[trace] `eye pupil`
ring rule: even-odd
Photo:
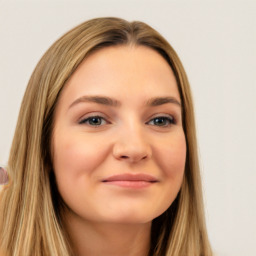
[[[155,118],[154,120],[154,124],[157,125],[161,126],[166,125],[166,119],[164,118]]]
[[[101,125],[101,118],[97,117],[93,117],[89,119],[90,126],[91,125]]]

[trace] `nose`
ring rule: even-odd
[[[132,163],[140,162],[140,161],[148,159],[152,156],[152,150],[150,144],[148,140],[143,132],[138,130],[132,129],[130,130],[126,129],[126,131],[119,134],[114,145],[113,150],[113,154],[116,159]]]

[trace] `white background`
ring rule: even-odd
[[[256,150],[256,62],[256,1],[247,1],[229,0],[217,1],[203,0],[199,1],[171,0],[146,1],[134,0],[125,1],[103,0],[82,1],[68,0],[59,1],[55,0],[48,1],[38,0],[0,0],[0,160],[0,164],[5,165],[7,161],[12,138],[22,97],[29,78],[40,57],[55,40],[69,29],[88,19],[101,16],[117,16],[130,20],[140,20],[146,22],[162,33],[177,51],[184,65],[191,83],[195,102],[201,166],[202,170],[207,222],[210,239],[215,250],[219,256],[256,256],[256,250]]]

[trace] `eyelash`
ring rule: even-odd
[[[102,125],[102,121],[103,119],[106,123],[106,124],[108,123],[104,117],[97,115],[95,116],[91,116],[87,118],[80,121],[79,124],[86,124],[88,125],[97,127],[98,125],[98,127]],[[100,124],[90,124],[90,121],[93,121],[93,119],[98,119],[102,120],[100,122]]]
[[[150,123],[153,121],[154,123],[157,119],[163,121],[164,123],[165,124],[157,125],[155,123],[153,124],[152,125],[155,125],[161,127],[168,127],[172,125],[176,124],[176,122],[174,118],[175,117],[169,116],[159,116],[155,117],[145,124],[147,124],[151,125]]]
[[[172,116],[158,116],[153,118],[145,124],[150,125],[152,125],[162,127],[168,127],[172,125],[176,124],[176,121],[174,117]],[[79,124],[85,124],[94,127],[99,127],[106,124],[110,124],[109,123],[104,117],[97,115],[93,116],[91,116],[84,119],[80,121],[79,120]],[[101,121],[97,124],[91,122],[96,119],[98,119],[99,122],[99,120]],[[161,125],[156,125],[156,123],[154,122],[161,120]],[[103,120],[106,123],[102,124]],[[153,125],[152,123],[153,121]]]

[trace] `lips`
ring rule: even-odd
[[[158,182],[157,178],[151,175],[140,173],[142,174],[125,174],[113,175],[101,181],[104,183],[110,185],[115,185],[120,187],[131,188],[144,188],[152,185],[153,184]]]

